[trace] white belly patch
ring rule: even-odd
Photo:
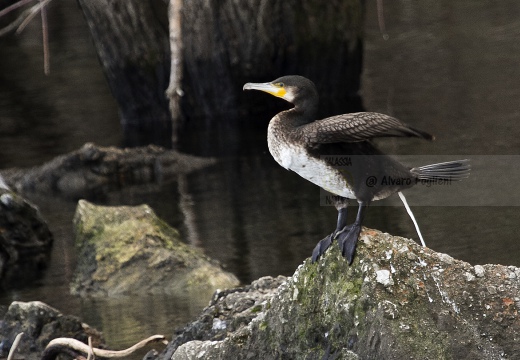
[[[278,163],[285,168],[293,171],[309,181],[319,186],[325,190],[334,194],[342,196],[346,198],[356,199],[343,175],[338,169],[328,164],[323,160],[310,156],[304,148],[296,146],[287,145],[282,148],[277,149],[278,151],[269,150]]]

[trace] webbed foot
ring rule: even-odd
[[[324,239],[320,240],[313,250],[311,260],[312,263],[316,262],[319,257],[325,253],[325,252],[330,246],[332,242],[334,233],[329,235],[324,238]]]
[[[349,265],[352,264],[358,239],[360,234],[361,229],[361,225],[356,223],[347,227],[349,228],[338,234],[337,238],[338,242],[338,246],[339,246],[343,256],[347,259]]]

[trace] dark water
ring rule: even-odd
[[[406,193],[429,247],[475,264],[494,263],[520,266],[520,248],[517,232],[520,215],[519,165],[520,141],[520,65],[520,8],[515,0],[498,2],[450,1],[386,1],[384,11],[388,41],[380,34],[374,2],[368,1],[362,97],[367,110],[388,113],[436,135],[437,141],[432,143],[403,139],[389,139],[380,144],[386,151],[403,157],[403,161],[415,165],[466,157],[473,160],[473,176],[463,183],[443,188],[416,188]],[[187,135],[183,150],[198,155],[218,155],[220,163],[206,170],[180,178],[174,183],[113,193],[103,202],[111,205],[149,203],[162,218],[181,229],[187,241],[204,249],[208,255],[218,259],[245,283],[264,275],[290,274],[311,252],[316,242],[330,232],[335,225],[335,208],[320,205],[320,192],[318,188],[278,166],[268,153],[265,139],[267,116],[259,118],[211,119],[212,130],[221,135],[201,142],[196,134]],[[122,141],[116,105],[110,95],[81,15],[74,1],[53,2],[49,16],[51,21],[51,76],[44,77],[39,35],[40,25],[36,20],[20,37],[0,39],[0,168],[38,165],[58,155],[78,148],[88,141],[103,145],[120,145]],[[68,294],[68,283],[74,270],[75,259],[71,221],[76,203],[42,196],[32,199],[40,208],[56,238],[51,266],[40,283],[33,287],[2,294],[0,301],[4,305],[13,300],[42,300],[64,312],[79,315],[86,322],[103,331],[110,346],[124,347],[153,332],[171,336],[173,329],[193,318],[207,301],[161,297],[94,300],[74,298]],[[398,200],[394,199],[368,210],[365,225],[394,234],[417,239],[413,225]]]

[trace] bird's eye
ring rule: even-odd
[[[276,85],[281,88],[283,88],[284,87],[284,83],[282,82],[278,82]]]

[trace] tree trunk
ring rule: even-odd
[[[265,129],[270,118],[286,104],[267,97],[246,95],[242,90],[243,83],[269,81],[283,75],[300,74],[316,82],[321,99],[319,116],[362,110],[359,94],[362,52],[362,35],[364,11],[363,0],[333,0],[325,2],[318,0],[226,0],[216,1],[194,0],[185,2],[183,10],[184,75],[182,107],[186,122],[181,137],[181,148],[200,155],[223,155],[242,154],[265,145]],[[262,119],[249,119],[248,113],[261,113]]]
[[[333,98],[347,100],[357,97],[361,67],[361,39],[363,20],[362,0],[333,0],[325,2],[317,0],[255,0],[251,1],[235,0],[210,1],[194,0],[185,3],[183,11],[184,17],[183,27],[185,48],[184,52],[187,80],[185,85],[187,105],[185,110],[192,114],[207,116],[232,112],[243,104],[242,85],[249,81],[268,81],[282,75],[300,74],[315,81],[323,98]]]
[[[137,146],[151,143],[166,146],[171,146],[171,123],[168,102],[165,93],[170,72],[170,54],[168,44],[168,29],[165,3],[161,1],[147,1],[127,0],[123,1],[93,0],[78,0],[89,27],[101,62],[111,90],[119,105],[121,121],[125,134],[126,145]]]
[[[317,0],[221,0],[217,1],[197,0],[169,0],[169,12],[161,1],[112,0],[79,0],[93,36],[96,47],[112,90],[119,104],[128,144],[135,145],[150,143],[169,145],[183,125],[182,139],[186,143],[197,143],[208,148],[202,154],[216,150],[215,141],[224,143],[223,147],[239,150],[232,142],[243,138],[244,122],[238,121],[239,117],[252,109],[271,110],[280,104],[260,98],[253,100],[243,95],[242,86],[247,81],[268,81],[282,75],[299,74],[308,77],[316,82],[322,98],[322,114],[329,115],[331,104],[340,105],[339,111],[356,111],[361,109],[358,95],[362,52],[361,39],[363,20],[363,0],[333,0],[325,2]],[[169,15],[169,34],[160,19]],[[219,139],[222,133],[227,134],[228,140]],[[186,120],[188,127],[181,120]]]

